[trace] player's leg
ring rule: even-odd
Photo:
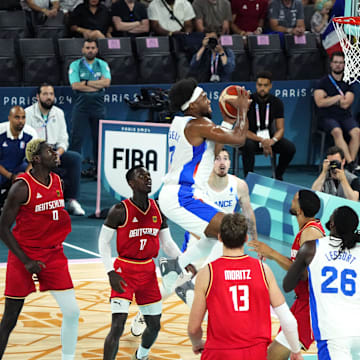
[[[248,173],[248,172],[252,172],[254,171],[255,159],[255,155],[256,151],[258,148],[258,143],[252,140],[248,139],[246,139],[245,145],[241,148],[240,148],[242,152],[242,157],[243,167],[244,177],[246,177]]]
[[[76,301],[74,289],[71,289],[63,291],[49,291],[55,299],[59,306],[63,315],[61,331],[62,356],[62,360],[73,360],[75,357],[75,353],[78,334],[78,326],[80,311]]]
[[[283,138],[274,144],[272,148],[274,153],[280,154],[278,164],[276,168],[276,177],[278,180],[282,180],[283,175],[285,171],[289,165],[294,156],[296,152],[296,149],[294,144],[290,141],[284,138]]]
[[[269,346],[267,352],[268,356],[267,359],[270,360],[288,360],[289,357],[291,352],[289,348],[282,344],[283,340],[287,343],[285,337],[282,332],[280,332],[275,339]]]
[[[111,301],[112,319],[111,328],[105,340],[104,347],[104,353],[103,360],[114,360],[118,351],[119,343],[120,338],[124,330],[125,323],[127,318],[130,302],[129,300],[118,298],[112,298]]]
[[[14,299],[5,297],[5,303],[4,312],[1,320],[0,327],[0,359],[2,359],[5,350],[7,345],[10,334],[16,325],[16,324],[24,303],[24,299]]]
[[[151,347],[156,340],[160,329],[160,322],[162,307],[161,295],[158,284],[154,263],[152,263],[144,270],[142,278],[137,284],[137,288],[135,292],[135,297],[146,324],[146,328],[142,336],[141,343],[133,357],[133,359],[147,359]]]
[[[352,161],[348,146],[343,136],[343,132],[340,126],[336,126],[338,127],[334,127],[331,131],[331,134],[333,137],[335,145],[342,149],[344,153],[345,158],[347,163],[349,163]]]

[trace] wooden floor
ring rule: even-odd
[[[111,316],[109,301],[109,285],[102,264],[96,263],[70,263],[70,268],[76,291],[76,297],[81,311],[80,315],[79,332],[76,355],[76,359],[102,360],[103,342],[110,328]],[[61,359],[60,333],[61,321],[61,313],[55,301],[49,293],[37,293],[28,296],[16,327],[11,335],[7,349],[3,359],[8,360],[29,360],[42,359],[46,360]],[[162,328],[158,338],[151,350],[150,359],[163,360],[178,359],[189,360],[201,358],[192,353],[191,345],[186,333],[186,329],[189,311],[188,307],[181,302],[175,294],[165,301],[163,305]],[[130,359],[139,344],[140,338],[133,337],[130,332],[131,319],[136,315],[137,305],[131,305],[127,325],[121,340],[117,360]],[[0,294],[4,293],[5,269],[3,266],[0,270]],[[0,315],[3,311],[4,300],[3,294],[0,298]],[[273,320],[273,336],[277,332],[278,322]],[[316,349],[314,344],[309,353],[316,354]]]

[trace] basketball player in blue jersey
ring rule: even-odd
[[[300,248],[295,259],[283,280],[284,291],[288,292],[295,288],[305,271],[308,270],[310,297],[310,310],[313,334],[317,344],[319,360],[349,360],[360,359],[360,297],[360,235],[357,229],[359,222],[358,215],[348,205],[336,208],[326,226],[330,231],[330,236],[315,240],[305,242]]]
[[[199,87],[194,79],[182,79],[171,88],[169,96],[171,106],[174,111],[183,111],[185,116],[175,116],[169,131],[169,143],[170,169],[164,180],[164,185],[159,195],[159,201],[160,207],[165,216],[186,230],[198,236],[200,240],[185,253],[181,255],[176,259],[161,259],[160,267],[165,287],[171,287],[180,273],[184,270],[186,266],[201,256],[208,256],[213,246],[217,240],[217,236],[224,213],[221,209],[208,199],[206,195],[206,185],[213,167],[215,157],[224,144],[240,146],[245,142],[247,130],[246,114],[249,106],[249,94],[244,88],[238,87],[238,96],[228,102],[238,109],[238,119],[229,118],[225,116],[221,126],[217,126],[211,119],[211,112],[210,102],[202,88]]]

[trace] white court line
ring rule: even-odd
[[[85,249],[74,245],[68,244],[70,243],[63,242],[63,245],[70,247],[83,252],[92,255],[99,257],[101,257],[100,254]]]

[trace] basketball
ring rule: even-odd
[[[236,85],[232,85],[227,87],[221,92],[219,99],[219,105],[221,112],[231,118],[236,118],[237,116],[237,108],[233,106],[229,103],[228,102],[229,99],[234,99],[236,98],[238,94]]]

